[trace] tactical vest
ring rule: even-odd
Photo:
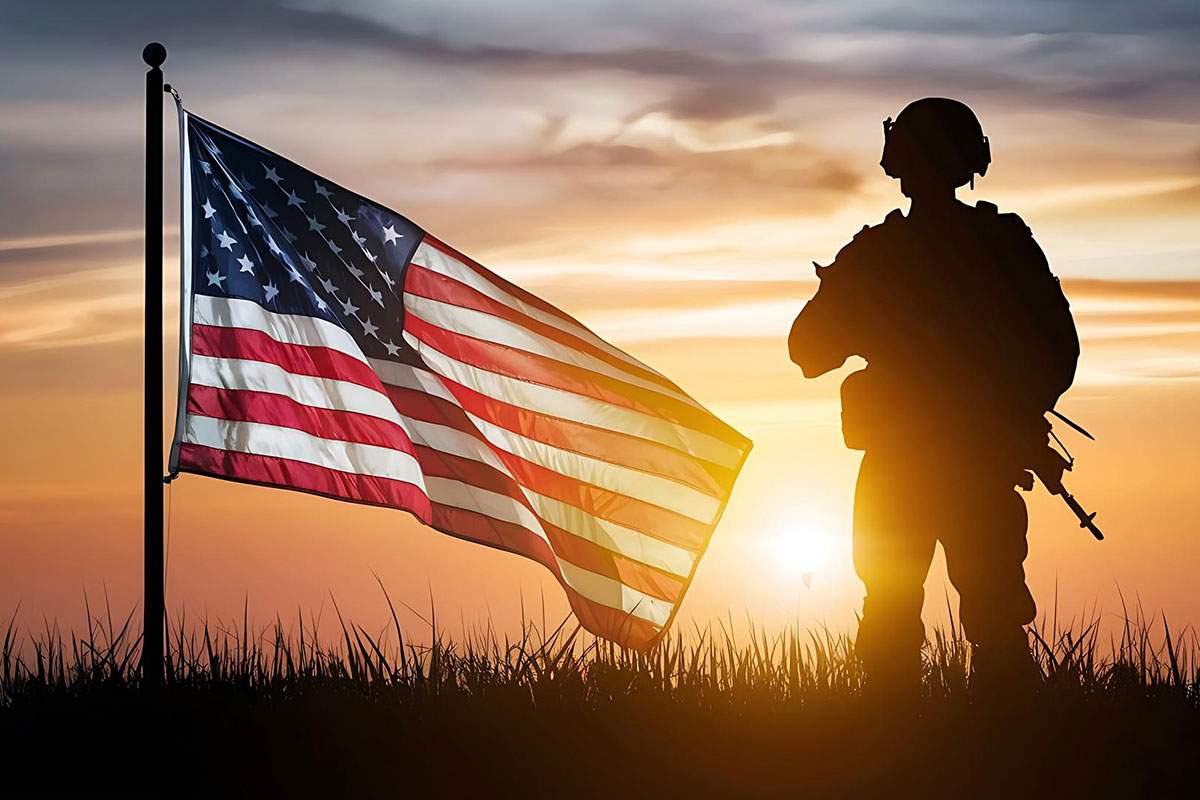
[[[1044,434],[1040,419],[1072,378],[1079,349],[1067,303],[1025,224],[1014,214],[998,214],[994,204],[980,202],[972,213],[965,209],[957,226],[937,232],[919,228],[895,210],[881,225],[863,230],[839,256],[834,269],[849,261],[855,304],[846,310],[846,324],[857,327],[858,352],[868,360],[868,367],[849,376],[842,385],[842,427],[846,445],[853,449],[927,448],[932,450],[1023,449],[1025,440]]]

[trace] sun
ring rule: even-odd
[[[830,563],[833,552],[833,538],[828,529],[819,519],[809,518],[799,514],[789,514],[781,517],[770,532],[766,544],[766,555],[778,569],[791,579],[810,583],[813,575],[819,572]]]

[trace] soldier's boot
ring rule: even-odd
[[[1029,696],[1042,684],[1042,673],[1030,650],[1027,636],[1023,628],[1015,628],[999,634],[992,632],[973,644],[970,686],[973,694],[1004,701]]]

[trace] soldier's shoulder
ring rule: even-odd
[[[895,209],[888,213],[882,222],[874,225],[864,225],[837,254],[836,263],[850,262],[869,256],[879,248],[884,247],[899,234],[905,222],[905,217],[899,209]]]
[[[1001,212],[996,204],[988,201],[978,200],[974,206],[979,220],[986,225],[1006,235],[1032,238],[1032,231],[1022,218],[1015,212]]]

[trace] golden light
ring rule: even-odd
[[[834,538],[824,520],[798,512],[792,512],[779,515],[764,541],[765,549],[764,556],[772,561],[776,569],[792,580],[802,580],[806,585],[811,583],[812,576],[827,567],[832,560],[835,548]]]

